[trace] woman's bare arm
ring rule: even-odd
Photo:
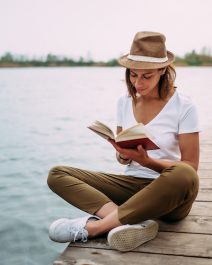
[[[179,134],[179,144],[181,155],[181,159],[178,161],[168,161],[164,160],[156,159],[149,157],[147,153],[142,147],[143,146],[138,146],[137,150],[129,149],[125,149],[121,148],[115,144],[113,144],[119,154],[123,157],[129,158],[129,159],[137,162],[142,165],[160,173],[162,170],[175,164],[178,162],[184,162],[188,164],[194,168],[196,170],[198,169],[199,159],[199,133],[187,133],[183,134]]]

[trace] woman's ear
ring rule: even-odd
[[[161,68],[160,67],[159,72],[161,76],[165,74],[167,67],[163,67],[165,68]]]

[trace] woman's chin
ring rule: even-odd
[[[138,94],[143,95],[148,93],[148,90],[146,89],[138,89],[137,92]]]

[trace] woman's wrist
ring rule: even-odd
[[[120,155],[122,154],[119,154],[119,158],[122,160],[126,161],[131,160],[129,158],[125,158]]]
[[[122,164],[126,165],[130,163],[131,163],[131,159],[125,158],[127,157],[122,157],[118,151],[116,154],[116,156],[118,161]]]

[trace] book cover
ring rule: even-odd
[[[148,138],[141,138],[139,139],[133,139],[129,140],[121,141],[116,142],[118,146],[119,145],[122,148],[129,148],[136,149],[138,145],[142,145],[142,147],[146,150],[155,150],[160,148],[153,142],[153,141]]]
[[[140,123],[120,132],[117,136],[115,136],[112,130],[106,125],[105,124],[98,121],[93,122],[88,128],[103,138],[112,140],[116,142],[120,147],[125,148],[129,148],[136,149],[138,145],[142,145],[145,150],[152,150],[159,149],[159,148],[154,142],[149,132],[147,131],[142,123]]]

